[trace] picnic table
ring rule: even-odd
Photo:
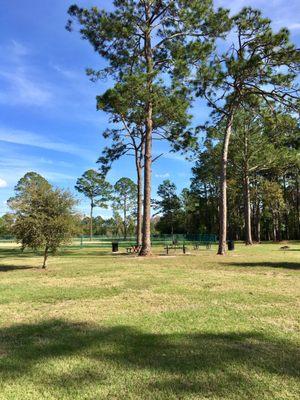
[[[167,244],[164,248],[166,250],[166,254],[169,254],[170,249],[171,250],[175,250],[175,251],[179,249],[182,249],[183,253],[183,254],[187,254],[186,253],[187,248],[186,248],[185,244],[181,245],[175,244],[170,244],[172,245]]]

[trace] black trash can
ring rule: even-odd
[[[120,243],[116,242],[112,242],[112,252],[118,252],[118,244]]]
[[[234,251],[234,241],[232,240],[228,240],[228,250],[230,251]]]

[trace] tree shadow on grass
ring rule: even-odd
[[[93,250],[92,249],[88,250],[89,251],[83,249],[82,251],[80,250],[75,251],[69,250],[64,250],[57,253],[57,256],[61,257],[72,258],[92,257],[111,258],[126,257],[131,258],[129,257],[133,254],[127,253],[125,252],[127,251],[116,253],[112,253],[111,251],[107,250],[106,251],[102,249],[96,250],[97,249]]]
[[[27,250],[21,251],[21,249],[19,248],[13,248],[15,249],[10,248],[6,249],[0,248],[0,258],[17,258],[21,257],[22,258],[26,258],[41,257],[42,253],[43,252],[34,252],[31,250],[25,249]]]
[[[299,253],[300,249],[300,248],[298,249],[289,249],[283,250],[281,251],[288,252],[293,252],[298,251]]]
[[[37,269],[37,267],[26,266],[18,265],[10,265],[0,264],[0,273],[3,272],[7,272],[17,270],[24,270],[33,269]]]
[[[81,389],[92,382],[100,385],[103,380],[108,386],[115,378],[116,372],[120,377],[122,385],[126,385],[126,374],[131,373],[139,379],[139,389],[144,394],[135,398],[150,398],[159,392],[163,394],[162,398],[169,398],[175,395],[181,398],[190,393],[197,393],[199,397],[206,396],[220,397],[239,392],[244,394],[245,390],[252,390],[254,386],[262,393],[266,388],[261,385],[260,376],[265,373],[285,379],[295,379],[299,376],[300,366],[300,349],[290,341],[282,340],[256,332],[201,333],[191,334],[149,334],[127,326],[119,326],[106,328],[80,323],[71,323],[61,320],[50,320],[39,324],[18,325],[0,330],[0,376],[2,380],[14,380],[30,374],[32,369],[38,365],[40,370],[43,362],[60,360],[64,357],[68,357],[68,364],[80,357],[80,365],[74,361],[74,368],[66,372],[52,372],[45,366],[47,381],[55,388],[68,388],[77,387]],[[134,384],[131,390],[135,390]],[[251,398],[246,396],[240,398]]]
[[[230,265],[228,266],[247,267],[258,267],[279,268],[296,270],[300,270],[300,262],[283,262],[279,261],[281,262],[237,262],[223,263]]]

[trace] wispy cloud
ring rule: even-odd
[[[156,179],[157,178],[160,178],[165,179],[170,177],[170,175],[167,171],[167,173],[159,174],[155,174]]]
[[[47,179],[51,181],[55,181],[55,182],[68,180],[75,181],[76,179],[76,177],[72,175],[62,173],[47,171],[41,172],[42,177],[43,176]]]
[[[293,30],[300,30],[300,23],[288,23],[284,25],[288,28],[288,29],[292,31]]]
[[[4,179],[0,178],[0,188],[3,188],[7,186],[7,183]]]
[[[51,64],[51,67],[57,72],[63,76],[69,79],[74,79],[80,77],[81,77],[82,73],[79,77],[79,75],[76,71],[69,69],[57,64]]]
[[[183,162],[187,162],[186,156],[184,155],[179,153],[169,152],[170,153],[165,153],[163,156],[163,158],[170,159],[170,160],[174,160]]]
[[[38,173],[44,177],[51,182],[58,184],[62,182],[70,181],[72,188],[75,183],[76,177],[72,175],[54,171],[44,170],[43,168],[37,167],[32,166],[31,168],[27,168],[23,166],[17,166],[14,168],[5,169],[1,168],[1,174],[6,178],[4,179],[0,178],[0,188],[5,188],[7,187],[12,189],[21,177],[25,175],[29,171],[33,171]]]
[[[15,40],[11,40],[9,44],[1,47],[1,51],[5,53],[6,57],[1,60],[0,69],[0,78],[3,88],[3,89],[0,95],[0,103],[8,105],[43,106],[51,102],[53,98],[53,94],[48,84],[39,80],[39,75],[35,69],[29,66],[27,56],[31,53],[30,49],[23,44]]]
[[[28,106],[43,106],[50,103],[53,99],[53,95],[51,91],[47,88],[41,84],[26,75],[25,71],[18,69],[11,72],[0,70],[0,79],[4,82],[6,86],[6,90],[0,94],[0,102],[7,105],[18,105],[20,104]]]
[[[2,127],[0,127],[0,141],[21,145],[31,146],[59,152],[67,153],[86,158],[90,159],[92,156],[89,151],[84,149],[77,144],[67,143],[58,139],[52,140],[46,136],[32,132]]]
[[[23,44],[13,39],[9,45],[8,48],[12,55],[15,55],[15,57],[23,57],[28,55],[31,53],[30,49]]]

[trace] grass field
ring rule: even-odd
[[[279,250],[279,244],[265,244],[248,247],[238,245],[236,251],[224,257],[215,256],[215,250],[200,250],[191,254],[143,259],[122,254],[113,256],[103,248],[71,249],[49,260],[47,271],[40,270],[41,258],[29,252],[22,255],[13,244],[0,246],[0,400],[21,400],[176,399],[200,399],[271,400],[300,399],[300,243],[293,242],[287,251]],[[162,249],[156,248],[157,255]]]

